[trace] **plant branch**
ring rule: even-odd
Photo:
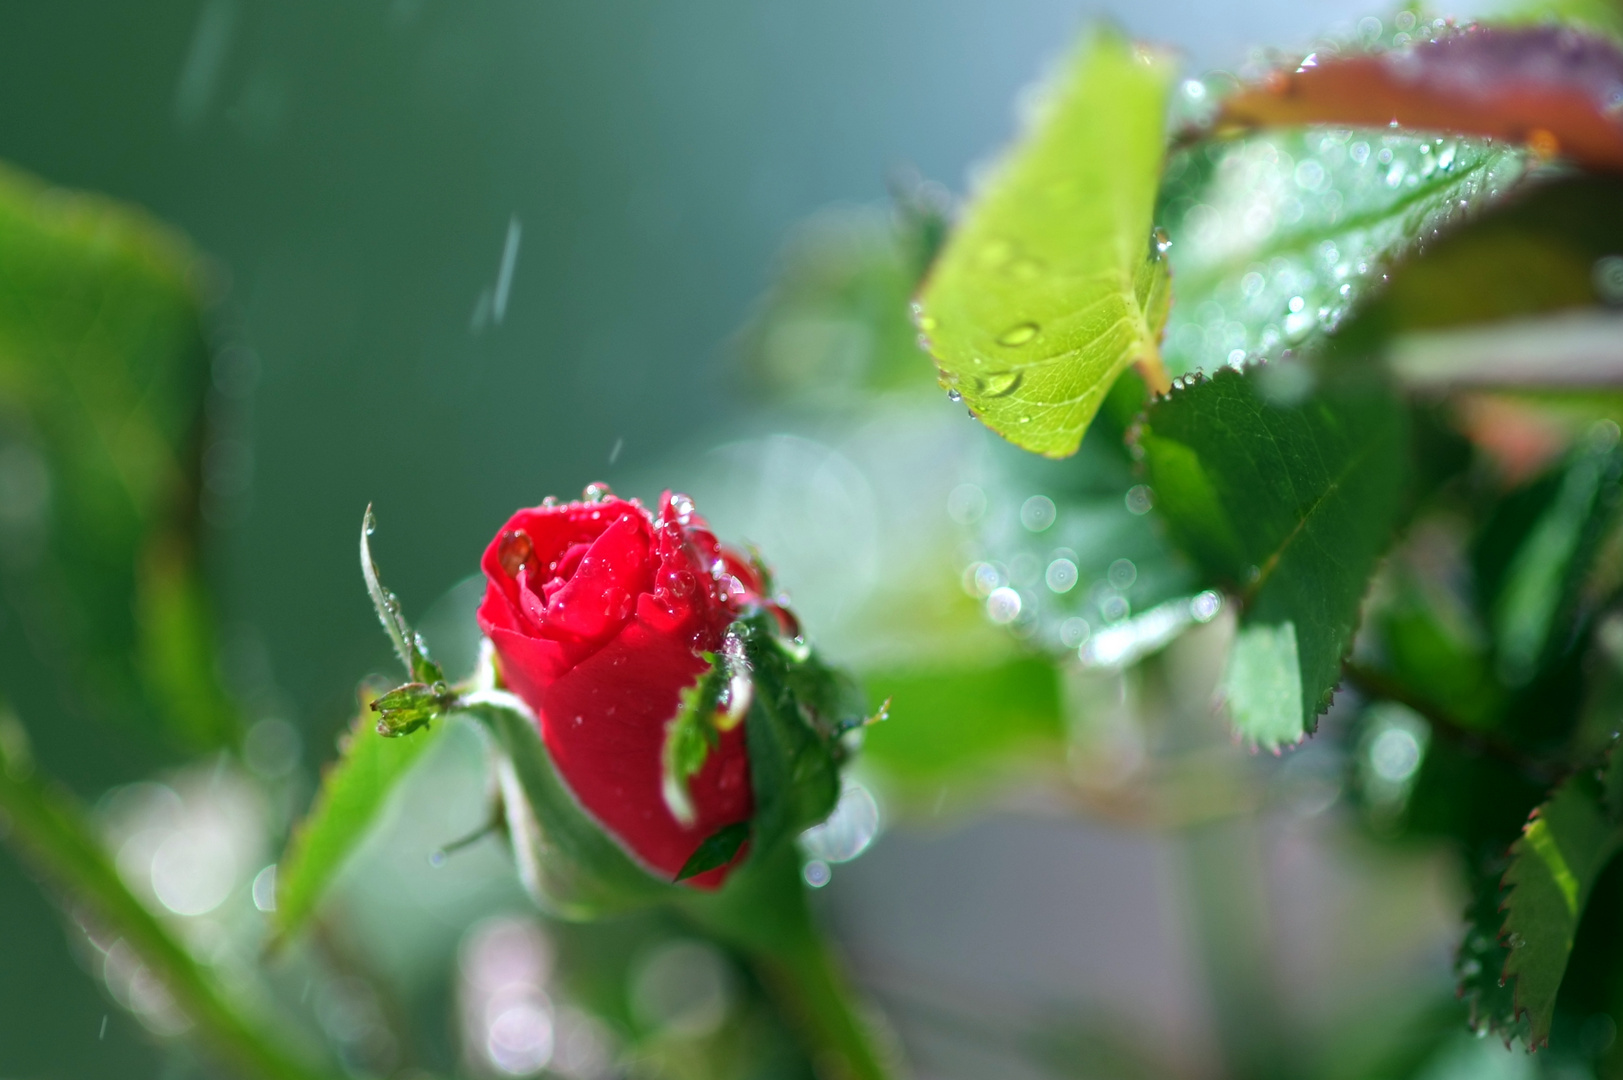
[[[1367,696],[1394,701],[1412,710],[1426,720],[1437,735],[1471,753],[1495,759],[1542,783],[1550,783],[1559,778],[1564,770],[1527,754],[1508,742],[1492,734],[1475,730],[1465,725],[1440,706],[1417,694],[1396,680],[1374,669],[1349,661],[1344,664],[1344,672],[1351,683]]]

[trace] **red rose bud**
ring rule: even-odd
[[[684,820],[678,820],[662,787],[662,755],[668,726],[681,708],[683,695],[710,667],[703,654],[721,651],[726,630],[745,606],[762,603],[760,580],[747,561],[721,546],[685,496],[664,493],[656,516],[635,500],[622,500],[594,485],[586,500],[517,511],[492,541],[482,559],[488,587],[477,620],[495,648],[504,683],[534,710],[554,767],[585,809],[647,867],[670,881],[708,836],[751,817],[753,799],[742,724],[718,723],[719,740],[687,784]],[[716,888],[738,859],[689,881],[699,887]]]

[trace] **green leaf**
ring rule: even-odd
[[[413,681],[430,685],[443,682],[444,676],[439,666],[429,658],[425,643],[406,621],[399,599],[381,583],[379,572],[370,552],[370,538],[376,527],[372,508],[369,504],[364,516],[360,539],[360,556],[364,579],[377,614],[408,674]]]
[[[1515,980],[1515,1010],[1527,1013],[1529,1046],[1547,1043],[1557,995],[1586,903],[1597,878],[1623,842],[1623,830],[1606,810],[1601,784],[1593,770],[1581,772],[1561,785],[1546,803],[1539,807],[1512,848],[1510,866],[1503,880],[1510,891],[1504,905],[1503,939],[1510,951],[1504,970],[1507,980]]]
[[[976,201],[944,248],[921,294],[918,324],[939,367],[941,384],[956,393],[995,431],[1023,448],[1058,458],[1073,453],[1113,382],[1129,364],[1140,359],[1159,368],[1157,347],[1168,304],[1167,269],[1152,238],[1153,209],[1164,149],[1164,111],[1174,66],[1163,57],[1143,51],[1106,30],[1090,32],[1059,78],[1034,127]]]
[[[304,1049],[284,1031],[268,1031],[263,1018],[246,1011],[126,887],[111,859],[106,855],[80,805],[36,773],[21,748],[20,725],[8,714],[0,714],[0,810],[8,824],[4,839],[55,886],[75,911],[81,905],[132,947],[158,986],[168,993],[185,1016],[197,1025],[199,1034],[233,1073],[273,1080],[308,1080],[321,1074],[304,1062]]]
[[[866,730],[862,750],[863,767],[875,771],[887,795],[928,806],[946,785],[983,785],[1022,760],[1037,756],[1053,760],[1061,753],[1066,734],[1058,671],[1052,662],[1044,658],[1022,657],[998,664],[868,673],[865,677],[872,709],[889,699],[888,719]]]
[[[279,934],[285,937],[298,931],[317,908],[325,891],[380,818],[393,789],[445,729],[444,723],[423,730],[409,738],[386,738],[377,734],[372,716],[373,695],[363,692],[359,713],[340,745],[339,758],[326,769],[313,804],[293,834],[276,874],[277,896],[275,919]]]
[[[179,749],[198,750],[230,744],[238,737],[239,721],[215,674],[214,622],[199,566],[198,485],[210,357],[202,327],[204,265],[183,239],[131,207],[57,190],[0,166],[0,586],[0,617],[16,617],[40,648],[40,658],[0,657],[0,676],[17,683],[46,675],[76,709],[159,733]]]
[[[676,875],[674,881],[679,882],[725,865],[733,859],[750,835],[749,822],[738,822],[721,828],[701,842]]]
[[[1502,883],[1506,860],[1501,856],[1473,869],[1470,885],[1471,900],[1466,913],[1466,931],[1454,963],[1459,996],[1467,1002],[1471,1027],[1481,1033],[1498,1032],[1507,1042],[1516,1038],[1527,1039],[1528,1017],[1517,1015],[1514,985],[1503,976],[1511,952],[1501,937],[1504,889]]]
[[[1270,359],[1320,343],[1384,281],[1398,262],[1443,230],[1454,228],[1512,190],[1526,169],[1523,152],[1481,140],[1421,137],[1384,131],[1306,128],[1203,141],[1171,157],[1157,219],[1168,233],[1177,300],[1168,322],[1163,354],[1173,375],[1197,371],[1211,373],[1242,360]]]
[[[1379,558],[1397,527],[1409,469],[1407,414],[1383,387],[1343,381],[1328,382],[1308,397],[1281,395],[1280,370],[1268,367],[1242,374],[1227,369],[1210,379],[1199,377],[1151,406],[1137,438],[1157,505],[1173,537],[1210,580],[1238,592],[1243,606],[1239,639],[1223,681],[1229,709],[1240,733],[1263,745],[1276,746],[1301,739],[1329,703],[1357,627],[1360,605]],[[1313,378],[1305,368],[1291,374]]]

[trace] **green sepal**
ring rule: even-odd
[[[381,583],[379,572],[370,552],[370,538],[376,527],[372,506],[368,505],[364,516],[360,539],[360,558],[367,589],[377,614],[412,682],[431,685],[443,683],[444,675],[441,667],[429,657],[425,643],[406,620],[399,599]]]
[[[689,780],[701,771],[711,751],[719,746],[720,732],[717,722],[717,713],[732,675],[726,657],[707,652],[703,657],[710,666],[693,685],[682,691],[678,713],[668,724],[662,751],[661,772],[662,794],[667,807],[679,822],[691,822],[695,817],[688,786]]]
[[[702,841],[676,875],[673,881],[680,882],[725,865],[731,861],[749,838],[751,825],[745,820],[722,827]]]
[[[456,705],[458,695],[442,681],[431,685],[420,683],[410,683],[399,686],[374,700],[369,707],[378,715],[376,730],[379,735],[392,738],[408,735],[444,716]]]

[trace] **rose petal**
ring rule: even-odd
[[[652,578],[648,565],[647,522],[636,514],[624,514],[610,525],[594,542],[564,586],[549,598],[546,611],[547,622],[553,627],[581,637],[595,638],[611,630],[631,615],[632,597],[647,590]]]

